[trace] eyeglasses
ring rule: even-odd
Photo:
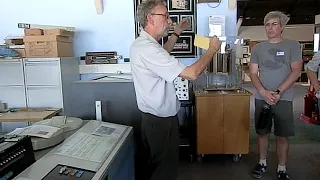
[[[167,14],[157,14],[154,13],[150,15],[159,15],[164,16],[167,20],[169,17],[169,15]]]
[[[272,23],[268,23],[263,26],[268,27],[272,26],[270,27],[272,27],[280,25],[280,23],[276,22]]]

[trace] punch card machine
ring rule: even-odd
[[[82,180],[134,180],[134,149],[132,127],[110,123],[95,120],[91,120],[60,144],[55,147],[41,158],[15,177],[15,180],[67,180],[71,179]]]

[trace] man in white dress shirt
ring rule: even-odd
[[[181,20],[163,48],[158,42],[163,37],[168,36],[168,30],[173,23],[168,14],[166,5],[163,0],[146,0],[138,6],[137,13],[137,17],[139,22],[143,28],[139,37],[131,44],[130,53],[131,67],[138,107],[142,113],[141,138],[144,158],[136,160],[144,163],[143,167],[144,177],[139,178],[139,180],[145,179],[156,180],[177,180],[179,147],[179,128],[177,114],[180,108],[180,104],[177,98],[173,81],[175,78],[180,77],[190,80],[195,80],[204,71],[208,64],[212,61],[213,57],[220,47],[220,41],[215,37],[210,39],[209,49],[206,52],[200,59],[190,66],[186,66],[173,56],[169,54],[180,35],[188,26],[187,20]]]

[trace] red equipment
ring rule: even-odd
[[[300,115],[300,119],[301,119],[310,123],[314,124],[318,124],[320,125],[319,117],[318,104],[318,98],[316,97],[316,93],[312,85],[310,85],[308,89],[308,93],[307,94],[304,98],[304,113]]]

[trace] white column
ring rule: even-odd
[[[316,15],[315,18],[315,24],[320,24],[320,14],[318,15]]]

